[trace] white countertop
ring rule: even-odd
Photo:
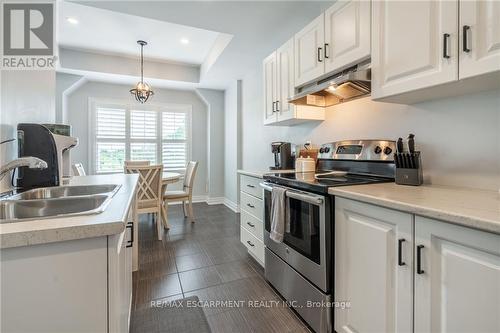
[[[418,215],[445,221],[469,227],[500,234],[500,192],[434,185],[412,186],[397,185],[393,183],[378,184],[360,185],[329,188],[329,194],[365,202]]]
[[[246,170],[237,170],[238,174],[246,175],[252,177],[260,178],[262,179],[265,174],[285,173],[295,173],[295,169],[288,169],[284,170],[267,170],[263,171],[261,170],[257,171],[251,170],[252,171]]]
[[[68,217],[52,218],[0,224],[0,248],[7,248],[40,244],[70,240],[103,236],[121,233],[124,229],[127,222],[127,214],[133,198],[137,184],[138,179],[138,175],[113,174],[109,175],[84,176],[74,177],[70,180],[69,185],[121,184],[122,186],[114,196],[107,207],[104,212],[97,214]]]

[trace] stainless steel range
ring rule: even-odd
[[[333,332],[333,310],[331,306],[333,301],[334,252],[334,220],[334,197],[327,195],[330,187],[394,181],[394,164],[393,153],[396,149],[394,141],[380,140],[350,140],[321,145],[316,172],[280,174],[271,174],[263,176],[265,181],[260,185],[264,188],[265,218],[265,232],[264,239],[266,247],[265,254],[266,265],[265,272],[266,278],[294,308],[315,332]],[[286,191],[286,213],[289,223],[289,232],[286,232],[282,243],[277,243],[270,239],[272,190],[274,186],[284,187]]]

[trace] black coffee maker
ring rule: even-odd
[[[272,152],[274,156],[274,166],[270,167],[271,170],[277,170],[294,169],[295,157],[292,150],[292,144],[288,142],[272,142],[271,145]]]

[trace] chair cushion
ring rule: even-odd
[[[171,199],[187,197],[189,196],[189,193],[186,191],[182,191],[178,190],[180,191],[168,191],[164,194],[163,198],[166,199]]]

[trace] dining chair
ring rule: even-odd
[[[183,189],[175,191],[166,191],[163,196],[163,202],[165,211],[164,213],[166,217],[169,202],[177,202],[181,201],[183,206],[184,217],[189,217],[190,221],[194,223],[194,217],[192,203],[192,195],[195,175],[198,167],[198,162],[194,161],[190,161],[187,165],[183,185]]]
[[[82,163],[76,163],[72,165],[73,174],[76,176],[85,176],[86,174],[85,170]]]
[[[139,174],[139,181],[136,194],[137,208],[137,214],[153,213],[154,214],[157,230],[159,240],[161,240],[163,234],[161,218],[162,196],[161,190],[162,188],[162,175],[163,165],[152,165],[148,166],[125,166],[125,173],[130,174],[135,173]]]
[[[150,165],[150,161],[146,160],[140,160],[142,161],[137,160],[131,161],[133,160],[127,160],[129,161],[125,161],[125,167],[135,167],[148,166]]]

